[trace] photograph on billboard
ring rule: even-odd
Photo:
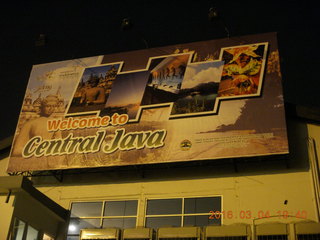
[[[276,33],[263,34],[198,42],[106,55],[34,65],[32,69],[22,106],[10,155],[7,172],[85,168],[174,162],[272,155],[288,153],[288,147]]]

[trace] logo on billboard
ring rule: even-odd
[[[189,150],[192,146],[192,144],[190,140],[185,139],[185,140],[182,141],[180,145],[181,150],[185,151]]]

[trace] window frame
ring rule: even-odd
[[[8,237],[11,239],[17,238],[17,236],[15,230],[15,222],[18,221],[23,222],[24,226],[22,232],[21,240],[26,240],[28,236],[28,232],[29,228],[31,228],[37,231],[37,239],[42,239],[43,237],[43,231],[36,228],[31,224],[23,219],[19,217],[14,215],[11,220],[10,228]]]
[[[170,197],[171,196],[165,197],[157,197],[145,198],[144,214],[143,221],[143,226],[146,227],[146,222],[148,217],[181,217],[181,222],[180,227],[184,227],[184,217],[189,216],[208,216],[208,217],[213,214],[209,212],[207,213],[185,213],[185,199],[196,198],[208,198],[219,197],[220,199],[220,204],[221,208],[220,213],[221,218],[220,216],[221,225],[223,225],[223,213],[222,215],[223,209],[223,196],[221,195],[212,195],[200,196],[196,195],[198,196],[186,196],[176,197],[178,196]],[[148,201],[149,200],[163,200],[165,199],[182,199],[182,203],[181,210],[182,208],[182,213],[178,214],[159,214],[147,215]]]
[[[106,199],[108,200],[102,199],[92,199],[76,201],[70,201],[69,206],[70,214],[72,209],[72,204],[77,203],[102,203],[100,214],[100,216],[93,216],[89,217],[87,216],[75,217],[71,217],[71,214],[70,217],[70,223],[72,219],[99,219],[99,228],[102,228],[104,219],[126,218],[135,218],[136,222],[134,227],[137,227],[138,219],[139,212],[140,200],[139,198],[127,198],[125,199]],[[104,216],[105,207],[107,202],[125,202],[128,201],[137,201],[137,208],[136,215],[124,216]],[[67,233],[67,236],[81,236],[78,234],[73,234]],[[69,224],[68,227],[69,229]]]

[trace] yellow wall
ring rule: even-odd
[[[0,155],[0,176],[8,176],[8,174],[6,172],[8,162],[9,158],[7,157],[3,157],[3,159]]]
[[[6,199],[6,196],[0,196],[0,235],[0,239],[6,239],[9,229],[12,215],[13,213],[14,207],[13,209],[13,204],[15,197],[13,196],[10,197],[10,201],[7,203],[5,203]]]
[[[308,140],[309,144],[309,149],[310,169],[310,173],[312,180],[312,187],[315,205],[316,205],[317,213],[318,217],[318,221],[320,221],[320,125],[310,124],[308,124],[308,130],[309,136]]]
[[[13,204],[15,196],[11,196],[10,199],[9,203],[5,203],[6,199],[6,196],[0,196],[0,239],[6,239],[8,233],[12,215],[13,213],[14,207],[13,209]],[[1,156],[0,158],[0,176],[7,176],[6,171],[7,164],[8,162],[8,158],[6,157],[1,159]]]
[[[300,211],[306,211],[310,220],[316,220],[315,211],[311,187],[309,172],[298,172],[294,173],[234,177],[197,179],[170,181],[159,181],[132,183],[89,185],[79,186],[43,187],[37,188],[65,208],[69,208],[72,201],[112,200],[117,199],[140,199],[139,209],[140,217],[138,221],[138,226],[143,226],[143,216],[145,209],[145,203],[146,199],[151,198],[192,197],[221,195],[223,198],[223,211],[232,211],[234,217],[230,217],[225,216],[224,224],[229,224],[237,222],[252,223],[252,219],[241,219],[240,214],[241,211],[250,211],[253,217],[258,217],[258,212],[263,210],[263,214],[269,211],[270,215],[278,215],[277,211],[287,211],[295,216]],[[292,220],[300,220],[293,217]],[[276,217],[275,220],[282,220]]]
[[[308,124],[308,129],[309,137],[314,140],[314,141],[316,145],[316,149],[318,164],[318,168],[320,165],[320,125],[310,124]]]
[[[92,177],[84,175],[66,176],[63,184],[39,184],[38,189],[64,207],[69,208],[72,201],[110,200],[119,199],[139,199],[138,226],[143,226],[146,200],[150,198],[163,198],[186,197],[222,196],[223,211],[230,214],[225,214],[223,221],[224,225],[238,222],[247,223],[252,223],[253,219],[268,213],[272,216],[286,211],[293,216],[286,219],[277,217],[266,219],[255,219],[256,224],[271,220],[276,221],[291,222],[304,220],[295,217],[301,215],[303,211],[307,214],[307,220],[318,221],[317,204],[314,192],[314,184],[310,168],[308,164],[308,134],[320,137],[320,127],[315,125],[310,126],[300,122],[293,122],[294,129],[291,133],[291,151],[289,167],[276,167],[266,162],[260,162],[254,166],[250,163],[240,166],[240,172],[229,171],[218,165],[210,168],[200,168],[177,171],[153,170],[144,173],[145,176],[141,177],[124,173],[112,172],[102,175],[96,180],[92,182]]]

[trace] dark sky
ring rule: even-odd
[[[0,58],[1,80],[1,119],[0,140],[14,133],[32,65],[42,63],[99,55],[198,41],[222,38],[227,37],[227,29],[231,37],[270,32],[277,32],[283,77],[284,95],[286,103],[320,107],[319,85],[319,29],[318,8],[310,1],[276,1],[272,2],[234,1],[173,1],[156,1],[152,0],[146,1],[49,1],[12,1],[1,4],[0,25],[1,23],[0,39],[1,53]],[[208,12],[210,7],[216,7],[222,17],[213,22],[208,20]],[[128,17],[133,21],[133,27],[125,32],[121,28],[121,23],[123,19]],[[36,40],[40,34],[45,34],[46,42],[44,46],[36,46]]]

